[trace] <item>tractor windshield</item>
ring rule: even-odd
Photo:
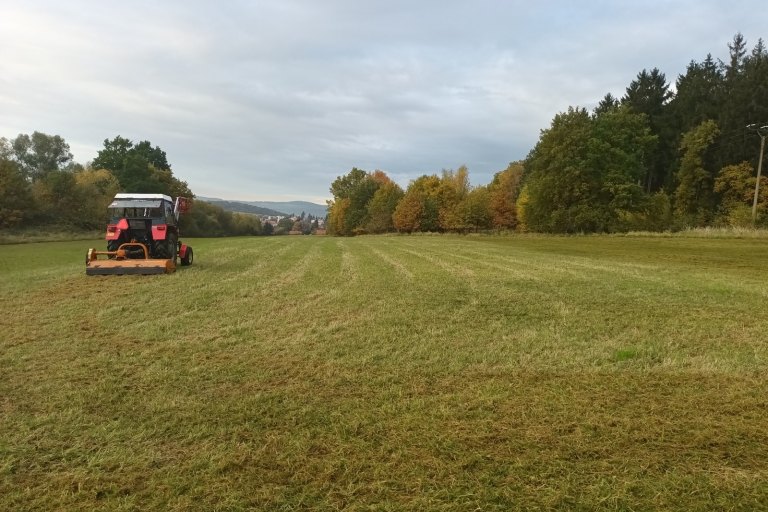
[[[165,223],[165,216],[161,200],[131,199],[119,199],[113,201],[108,208],[109,215],[111,223],[116,223],[122,218],[147,218],[152,219],[153,224]]]

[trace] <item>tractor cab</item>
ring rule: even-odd
[[[157,194],[157,198],[137,198],[135,194],[124,198],[119,196],[126,196],[129,194],[119,194],[108,207],[108,212],[110,220],[110,224],[116,224],[121,219],[149,219],[153,225],[169,224],[173,225],[177,225],[177,215],[175,212],[174,204],[169,196]],[[154,194],[144,194],[148,196],[155,196]]]
[[[145,245],[153,257],[172,257],[178,238],[178,218],[171,197],[163,194],[117,194],[112,203],[108,206],[109,222],[107,229],[108,250],[116,250],[122,243],[134,241]],[[135,257],[141,257],[135,249]]]

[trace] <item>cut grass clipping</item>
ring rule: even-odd
[[[0,510],[574,510],[768,510],[768,319],[768,240],[670,237],[400,237],[325,238],[321,237],[268,237],[193,241],[196,263],[167,276],[85,277],[83,260],[89,241],[0,246]]]

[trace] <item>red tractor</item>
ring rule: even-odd
[[[189,202],[186,198],[177,197],[175,203],[170,196],[159,194],[143,194],[121,193],[116,195],[108,208],[110,220],[106,232],[107,251],[100,251],[89,249],[86,259],[86,275],[154,274],[173,273],[179,260],[182,266],[191,265],[193,260],[192,248],[180,242],[178,224],[180,214],[188,212]],[[98,259],[103,255],[106,259]]]

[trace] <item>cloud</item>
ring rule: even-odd
[[[752,45],[760,35],[756,1],[730,5],[726,10],[715,0],[629,4],[610,2],[574,3],[570,2],[422,1],[287,0],[256,2],[63,2],[31,1],[5,7],[0,23],[0,47],[4,48],[3,72],[0,76],[0,137],[37,130],[65,137],[79,162],[92,159],[104,140],[119,134],[136,141],[149,140],[165,150],[176,174],[201,195],[238,199],[324,199],[332,179],[354,167],[385,170],[403,185],[420,174],[468,164],[474,183],[483,183],[512,160],[524,158],[552,117],[572,104],[592,108],[607,91],[618,96],[642,68],[660,67],[671,83],[691,59],[701,60],[708,52],[724,58],[731,36],[741,30]]]

